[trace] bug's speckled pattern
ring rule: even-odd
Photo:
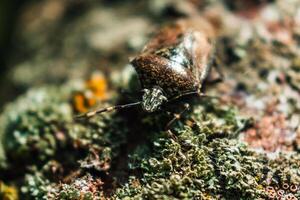
[[[167,97],[171,97],[178,94],[182,91],[190,91],[198,89],[197,81],[194,76],[192,72],[188,69],[177,63],[173,62],[161,57],[154,55],[149,55],[145,56],[140,56],[133,61],[134,66],[137,63],[143,63],[136,69],[142,84],[143,88],[151,88],[154,86],[158,86],[163,89]]]

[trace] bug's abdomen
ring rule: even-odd
[[[160,86],[166,94],[167,97],[172,97],[187,91],[196,91],[199,89],[199,85],[193,74],[191,70],[176,62],[172,61],[160,56],[151,54],[144,54],[135,58],[132,63],[136,70],[139,75],[140,81],[143,88],[150,88],[154,86]]]

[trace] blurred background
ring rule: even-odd
[[[128,0],[124,1],[94,0],[45,0],[39,1],[29,0],[25,1],[19,0],[3,0],[0,4],[0,61],[1,69],[0,92],[0,106],[28,89],[49,83],[54,84],[60,84],[68,80],[84,78],[93,71],[99,70],[106,75],[116,69],[126,66],[129,57],[134,56],[142,47],[156,26],[183,15],[187,14],[191,6],[198,6],[198,1],[184,1],[183,11],[173,6],[181,3],[177,0],[175,4],[170,1],[142,1]],[[184,11],[187,6],[188,11]]]
[[[114,68],[123,67],[128,63],[128,58],[136,54],[146,42],[149,36],[156,28],[165,23],[179,18],[202,13],[206,8],[212,5],[216,7],[225,7],[229,10],[236,11],[247,17],[251,16],[260,7],[273,1],[269,0],[223,1],[199,0],[174,1],[168,0],[144,0],[140,1],[134,0],[50,0],[37,1],[33,0],[1,0],[0,5],[0,64],[1,68],[0,93],[0,104],[12,99],[32,86],[36,86],[48,83],[61,83],[67,80],[84,77],[90,72],[96,69],[106,73]]]
[[[16,20],[16,19],[19,14],[19,8],[22,7],[23,3],[22,1],[16,0],[11,0],[13,1],[7,0],[2,0],[0,4],[0,39],[1,59],[1,72],[6,69],[7,56],[9,55],[9,51],[11,46],[11,39]]]
[[[3,81],[4,75],[8,67],[9,58],[10,52],[12,48],[12,40],[15,26],[17,18],[18,18],[20,9],[24,4],[24,2],[20,0],[4,0],[0,2],[0,61],[1,85],[6,83]],[[1,96],[3,98],[4,98],[2,94]]]

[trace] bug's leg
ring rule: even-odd
[[[214,60],[214,66],[216,70],[217,74],[218,72],[219,78],[222,82],[224,79],[224,74],[221,68],[221,62],[220,58],[216,57]]]
[[[212,77],[211,76],[209,80],[209,78],[205,80],[205,83],[208,84],[212,85],[223,81],[224,79],[224,75],[221,69],[221,62],[219,58],[218,57],[214,57],[212,63],[210,64],[211,66],[211,71],[210,73]],[[214,71],[216,77],[213,77],[212,75]]]
[[[173,133],[171,129],[171,125],[177,120],[180,120],[181,116],[187,111],[190,109],[190,105],[187,103],[185,103],[184,106],[183,110],[179,113],[172,113],[168,112],[168,114],[173,114],[173,119],[169,121],[167,125],[165,126],[165,130],[168,134],[171,137],[175,140],[177,140],[177,137]],[[187,125],[191,127],[193,127],[196,123],[196,119],[195,121],[193,117],[189,117],[188,122],[187,120]]]
[[[190,106],[187,102],[186,104],[185,102],[183,110],[179,113],[173,113],[173,118],[169,121],[165,127],[165,130],[169,132],[170,130],[171,125],[176,121],[179,120],[184,113],[189,110]]]

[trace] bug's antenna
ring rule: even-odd
[[[199,97],[211,98],[216,99],[221,99],[217,96],[213,96],[202,93],[198,91],[192,91],[190,92],[185,92],[174,97],[169,100],[169,101],[173,101],[185,96],[193,95],[197,95]]]
[[[139,105],[143,102],[140,101],[136,102],[122,105],[118,105],[109,107],[96,110],[92,111],[76,116],[75,115],[75,119],[85,118],[89,118],[95,116],[95,115],[100,113],[107,112],[111,111],[116,110],[127,108]]]

